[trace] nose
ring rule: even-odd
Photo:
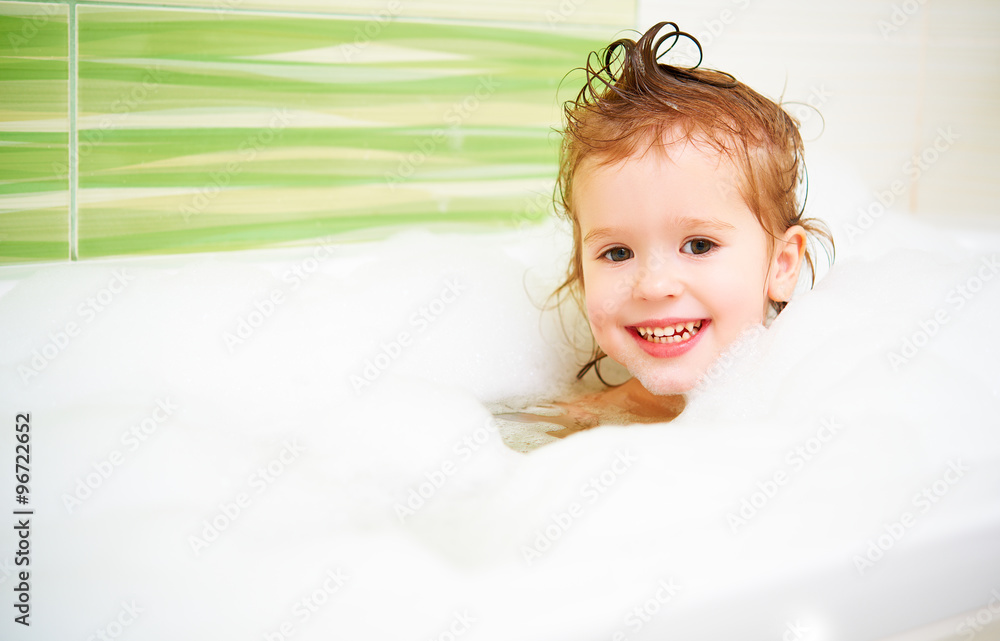
[[[661,254],[653,254],[641,265],[635,275],[635,282],[633,288],[633,294],[635,298],[645,300],[656,300],[680,295],[683,291],[683,284],[678,266]]]

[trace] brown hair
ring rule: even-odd
[[[678,141],[697,138],[728,158],[737,169],[739,193],[769,237],[771,252],[776,238],[794,224],[818,239],[829,243],[831,263],[834,250],[832,236],[820,220],[803,218],[807,177],[803,157],[803,145],[796,120],[779,105],[724,72],[701,68],[701,46],[695,38],[671,22],[660,22],[635,41],[622,37],[601,51],[591,53],[584,68],[587,80],[575,99],[564,104],[565,121],[556,191],[557,208],[573,225],[574,247],[566,279],[553,294],[558,300],[569,294],[584,310],[580,227],[572,206],[574,177],[583,160],[591,158],[606,166],[665,143],[666,135],[679,132]],[[691,68],[674,66],[658,61],[684,37],[697,47],[699,59]],[[578,378],[605,355],[595,345],[593,358],[581,371]],[[815,278],[814,259],[807,245],[805,256],[813,283]],[[785,302],[770,301],[775,314],[783,309]]]

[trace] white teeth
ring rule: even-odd
[[[697,333],[701,329],[702,321],[690,321],[667,327],[637,327],[636,330],[643,338],[651,342],[660,343],[674,343],[687,340]]]

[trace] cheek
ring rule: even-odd
[[[620,306],[631,296],[636,277],[636,267],[632,263],[613,265],[599,263],[584,266],[583,270],[585,281],[585,291],[592,292],[595,297],[599,297],[605,300],[611,300]]]
[[[613,307],[605,297],[601,296],[601,292],[592,287],[585,291],[585,302],[587,315],[590,326],[596,338],[599,338],[602,329],[609,321],[609,317],[613,309]]]
[[[720,324],[736,334],[740,333],[746,326],[763,322],[766,299],[764,288],[764,275],[755,270],[743,268],[744,269],[731,271],[727,278],[720,278],[714,288],[718,295],[714,297],[716,308],[715,312],[724,322]],[[733,274],[741,274],[735,278]]]
[[[625,282],[620,278],[600,270],[588,271],[584,269],[584,295],[587,313],[590,323],[596,334],[597,330],[613,322],[615,316],[622,307],[627,297],[627,287],[624,286]]]
[[[616,352],[615,344],[616,312],[621,305],[617,305],[613,299],[606,296],[604,291],[592,288],[587,291],[586,300],[586,307],[590,329],[594,339],[599,347],[606,353],[612,354]]]

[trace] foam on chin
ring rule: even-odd
[[[663,396],[687,393],[697,382],[697,375],[678,375],[676,368],[659,367],[649,362],[653,357],[636,356],[622,359],[621,365],[633,376],[638,379],[644,388],[652,394]]]

